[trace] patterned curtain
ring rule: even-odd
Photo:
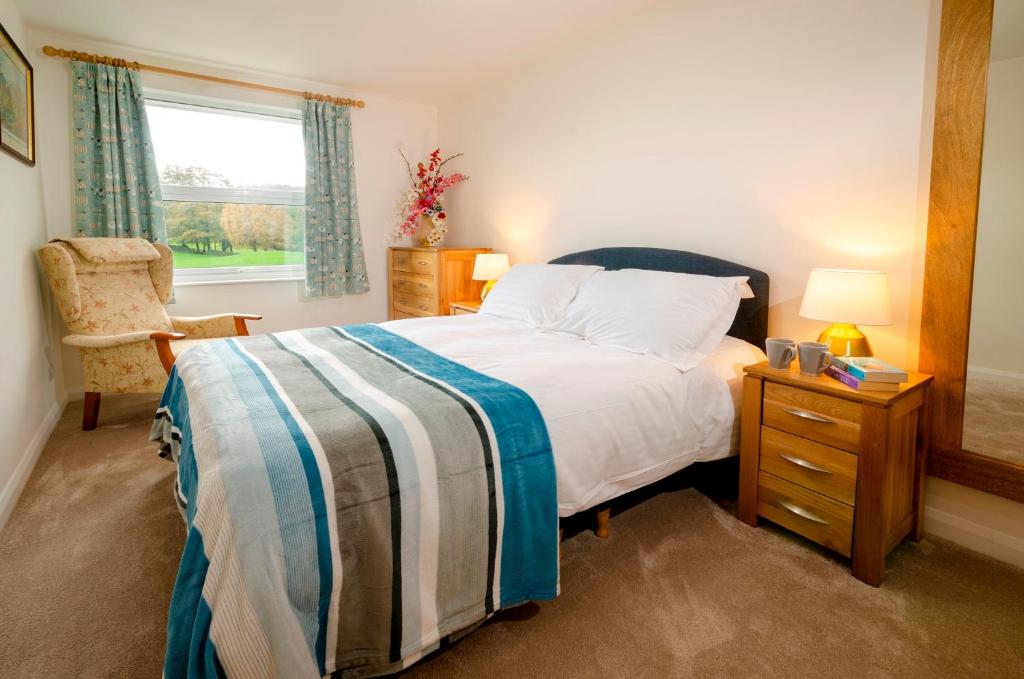
[[[122,65],[71,61],[72,76],[74,173],[75,177],[75,228],[77,236],[98,237],[141,237],[151,241],[167,242],[157,169],[150,137],[139,73]]]
[[[305,149],[306,179],[305,270],[307,295],[312,297],[333,296],[368,292],[369,286],[365,265],[358,215],[349,112],[348,108],[327,102],[307,99],[305,103],[303,126]]]

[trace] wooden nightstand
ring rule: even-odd
[[[741,438],[739,518],[754,527],[761,516],[852,559],[853,576],[875,587],[881,583],[887,553],[909,533],[916,540],[921,538],[923,487],[927,450],[923,417],[930,376],[913,372],[898,392],[856,391],[827,376],[809,376],[801,374],[795,361],[788,370],[775,370],[764,362],[745,368]]]
[[[451,302],[450,305],[450,315],[457,315],[474,314],[478,312],[482,303],[481,300],[465,300],[467,301]]]

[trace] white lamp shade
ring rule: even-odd
[[[882,271],[827,269],[816,268],[811,271],[799,313],[801,317],[836,323],[848,323],[858,325],[887,325],[891,323],[891,304],[887,274]]]
[[[508,254],[477,254],[475,260],[472,276],[472,280],[482,280],[486,281],[495,280],[499,278],[510,269]]]

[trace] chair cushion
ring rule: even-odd
[[[150,264],[159,265],[163,263],[160,251],[145,239],[78,238],[53,241],[39,251],[65,321],[72,333],[86,335],[114,335],[142,331],[172,331],[172,324],[162,304],[162,296],[155,286],[150,270]],[[169,292],[169,281],[165,282],[163,293]]]
[[[68,325],[72,332],[89,335],[112,335],[146,330],[153,331],[172,331],[172,325],[164,307],[160,302],[147,269],[113,272],[80,273],[77,277],[82,309],[80,317]]]
[[[144,239],[138,238],[81,238],[61,239],[83,259],[92,264],[108,264],[138,262],[145,262],[161,259],[161,254],[153,245]]]
[[[176,340],[169,342],[170,348],[176,359],[179,356],[185,351],[193,347],[202,343],[212,341],[208,338],[202,338],[200,339],[188,339]]]

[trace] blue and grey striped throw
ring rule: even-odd
[[[309,329],[207,342],[181,354],[172,371],[151,434],[178,466],[176,496],[187,524],[187,537],[169,613],[164,677],[282,677],[367,676],[397,671],[438,647],[441,640],[508,606],[558,595],[557,508],[554,466],[546,427],[535,402],[522,390],[469,369],[374,325]]]

